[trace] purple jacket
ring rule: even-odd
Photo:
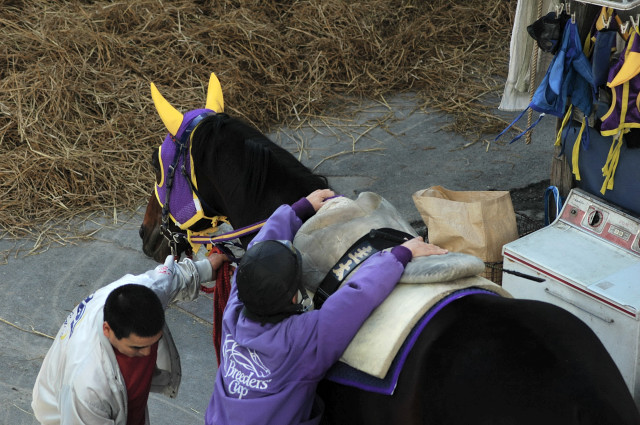
[[[299,424],[319,424],[323,410],[322,403],[315,395],[317,385],[327,371],[340,357],[362,324],[374,309],[387,297],[398,281],[411,257],[410,251],[403,246],[390,252],[377,253],[364,262],[347,283],[326,301],[321,309],[289,317],[279,323],[262,325],[248,319],[241,312],[244,306],[238,299],[234,275],[230,297],[223,316],[222,332],[222,358],[211,399],[205,415],[206,425],[272,424],[276,425]],[[251,243],[263,240],[292,240],[304,219],[313,214],[313,209],[305,198],[291,206],[284,205],[277,209]]]

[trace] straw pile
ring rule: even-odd
[[[151,149],[159,144],[166,133],[150,100],[149,84],[152,80],[172,104],[183,111],[203,106],[209,74],[215,71],[222,84],[227,112],[248,120],[265,132],[294,120],[308,120],[319,114],[338,116],[347,99],[376,99],[406,91],[416,92],[428,106],[454,115],[453,129],[477,138],[480,133],[494,133],[505,125],[490,114],[506,75],[514,2],[487,2],[483,0],[372,0],[360,2],[333,0],[283,1],[243,0],[168,0],[86,1],[6,0],[0,10],[0,30],[3,41],[0,52],[0,238],[33,238],[36,251],[53,242],[65,243],[78,236],[72,218],[92,213],[131,211],[145,202],[152,188]]]

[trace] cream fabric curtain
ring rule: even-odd
[[[505,111],[523,111],[530,102],[529,90],[531,61],[533,49],[537,47],[535,40],[528,35],[526,27],[537,19],[538,7],[538,2],[542,1],[542,16],[553,10],[560,4],[560,0],[518,0],[510,45],[510,55],[508,76],[499,109]],[[536,84],[534,89],[539,85],[553,56],[549,53],[539,51],[536,72]]]

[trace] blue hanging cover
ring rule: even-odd
[[[611,51],[615,47],[617,31],[612,29],[610,30],[601,30],[596,33],[592,56],[591,55],[594,94],[597,93],[597,89],[601,86],[606,85],[610,66]]]
[[[557,53],[552,60],[548,69],[542,81],[536,90],[528,107],[506,128],[495,138],[496,141],[518,121],[529,108],[540,113],[538,119],[529,127],[513,139],[510,144],[519,139],[539,123],[546,113],[560,118],[564,117],[570,97],[570,104],[581,110],[586,118],[591,114],[594,100],[592,65],[583,52],[576,24],[568,19],[563,32],[562,43]]]

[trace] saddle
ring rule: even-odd
[[[418,257],[407,265],[399,283],[389,296],[372,314],[365,322],[344,353],[340,361],[362,372],[378,378],[384,378],[407,336],[425,314],[444,297],[466,288],[477,288],[506,296],[510,296],[501,287],[479,276],[485,269],[484,261],[474,256],[452,252],[439,256]],[[371,229],[392,229],[395,236],[416,237],[417,233],[389,202],[373,192],[364,192],[355,200],[344,198],[335,198],[326,204],[300,228],[293,243],[302,253],[302,281],[309,292],[315,295],[319,288],[326,293],[323,283],[328,279],[335,285],[334,279],[326,277],[344,255],[349,259],[349,248],[355,245],[357,250],[359,240],[369,238]],[[362,260],[352,268],[339,285],[347,282]],[[391,246],[399,244],[397,239]]]

